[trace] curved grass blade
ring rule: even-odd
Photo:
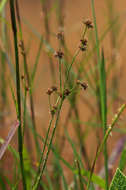
[[[15,122],[12,126],[8,134],[7,138],[6,138],[4,143],[3,144],[0,149],[0,161],[3,156],[8,146],[16,131],[19,125],[19,121],[15,121]]]

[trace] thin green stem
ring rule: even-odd
[[[98,88],[100,88],[97,90],[100,90],[100,107],[101,117],[103,129],[104,136],[105,136],[107,128],[106,124],[107,120],[107,116],[106,101],[106,86],[104,86],[105,84],[105,79],[106,81],[104,70],[103,65],[100,54],[100,46],[99,48],[100,43],[99,41],[97,25],[96,20],[95,9],[94,4],[94,0],[91,0],[92,7],[92,11],[94,22],[95,33],[96,43],[97,56],[98,60],[99,72],[99,79],[100,77],[99,81],[100,83]],[[104,145],[104,158],[105,174],[106,190],[110,189],[109,188],[108,177],[108,161],[107,144],[105,140]]]
[[[46,135],[45,142],[44,140],[43,150],[42,150],[40,159],[37,173],[36,174],[35,181],[33,187],[34,190],[35,187],[34,186],[37,185],[38,177],[40,175],[41,171],[41,166],[43,162],[44,158],[43,159],[44,155],[45,149],[46,148],[49,135],[49,134],[52,124],[54,117],[54,115],[53,115],[49,123],[49,125]]]
[[[36,190],[38,188],[41,178],[43,174],[44,170],[45,169],[48,158],[52,145],[53,140],[55,133],[58,123],[60,115],[60,113],[64,99],[65,98],[62,98],[60,103],[57,115],[56,120],[52,133],[49,143],[48,149],[44,160],[42,168],[39,174],[36,179],[34,184],[32,190]]]
[[[50,112],[52,108],[51,103],[51,96],[49,94],[48,98],[49,100],[49,104]]]
[[[77,49],[74,56],[73,55],[72,61],[68,69],[66,79],[64,85],[64,89],[65,89],[67,82],[69,78],[70,71],[74,63],[76,58],[79,54],[80,53],[80,49]]]
[[[83,33],[82,34],[82,38],[83,40],[85,36],[87,31],[87,25],[84,29]]]
[[[26,122],[26,102],[27,94],[27,90],[25,84],[24,85],[24,99],[23,112],[23,126],[22,129],[23,127],[22,133],[22,137],[24,142],[24,140],[25,126]]]
[[[70,71],[74,63],[76,58],[79,54],[80,53],[80,49],[78,48],[75,53],[75,54],[72,59],[71,63],[68,69],[66,78],[64,86],[64,90],[65,88],[65,87],[69,78]],[[86,35],[87,27],[85,27],[85,28],[82,35],[82,39],[84,39],[85,35]]]
[[[97,152],[96,153],[95,159],[93,163],[93,168],[94,168],[99,155],[101,152],[104,146],[104,144],[107,140],[109,136],[112,131],[115,124],[118,120],[120,116],[126,107],[126,104],[124,104],[118,109],[118,113],[116,114],[115,115],[112,121],[112,124],[110,124],[107,130],[105,135],[104,136],[103,140],[100,145]],[[86,190],[88,190],[91,182],[93,172],[90,172],[90,175],[88,183],[87,188]]]
[[[60,87],[60,91],[62,94],[62,75],[61,66],[62,62],[60,58],[59,59],[59,77]]]
[[[20,123],[19,127],[18,128],[18,147],[20,159],[21,175],[22,173],[23,186],[24,190],[28,189],[27,188],[26,186],[25,173],[24,169],[23,154],[23,141],[22,137],[21,120],[21,103],[20,90],[21,92],[20,87],[20,79],[19,64],[18,47],[17,30],[16,24],[15,11],[14,4],[14,0],[11,0],[9,1],[10,5],[11,21],[13,34],[14,40],[15,55],[16,71],[16,82],[17,98],[17,104],[18,108],[17,117]]]

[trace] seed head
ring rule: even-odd
[[[87,46],[88,40],[85,38],[80,40],[82,45],[85,46]]]
[[[60,50],[56,52],[55,52],[54,56],[60,58],[58,59],[62,59],[64,55],[64,53]]]
[[[81,46],[83,45],[79,46],[80,50],[82,51],[86,51],[87,49],[87,47],[85,46]]]
[[[76,85],[80,85],[85,91],[88,87],[88,84],[84,82],[82,82],[79,80],[78,79],[76,83],[78,84]]]
[[[88,88],[88,84],[84,82],[80,85],[83,87],[84,91],[85,90]]]
[[[57,110],[57,106],[54,105],[53,108],[55,110]]]
[[[52,111],[50,111],[52,116],[56,113],[57,109],[57,106],[54,105],[51,110]]]
[[[53,86],[51,87],[52,91],[57,91],[57,87],[55,86]]]
[[[64,92],[64,96],[68,96],[70,94],[70,90],[69,89],[65,89]]]
[[[50,88],[49,87],[46,93],[46,94],[51,95],[53,92],[54,91]]]
[[[64,33],[62,31],[57,33],[57,37],[59,40],[63,40],[64,38]]]
[[[53,108],[50,112],[52,116],[55,114],[55,110]]]
[[[86,51],[87,49],[87,45],[88,41],[86,38],[79,40],[81,41],[81,45],[79,47],[81,51]]]
[[[87,20],[83,22],[86,26],[88,28],[93,28],[93,24],[91,20],[87,19]]]

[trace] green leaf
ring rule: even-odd
[[[125,168],[126,166],[126,148],[124,148],[124,150],[122,152],[119,164],[119,168],[122,172]]]
[[[23,147],[23,152],[24,164],[25,176],[27,185],[27,189],[31,189],[31,166],[32,168],[31,164],[30,157],[28,152],[26,148],[27,147]]]
[[[116,172],[112,180],[109,190],[126,190],[126,177],[121,171],[118,167],[116,171]]]

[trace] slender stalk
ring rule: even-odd
[[[105,86],[105,77],[102,75],[105,75],[105,73],[102,73],[104,69],[103,66],[103,64],[101,60],[99,44],[100,44],[99,42],[97,26],[96,19],[94,3],[94,0],[91,0],[92,7],[92,11],[94,22],[95,30],[96,46],[98,62],[99,70],[99,74],[100,82],[99,86],[100,90],[100,101],[101,117],[102,123],[104,136],[105,136],[107,128],[106,124],[107,120],[107,116],[106,99],[106,90],[104,84]],[[108,161],[107,144],[105,140],[104,145],[104,159],[105,173],[106,189],[107,190],[109,189],[108,178]]]
[[[22,129],[23,127],[22,133],[22,137],[24,142],[24,140],[25,126],[26,122],[26,104],[27,94],[27,90],[25,84],[24,86],[24,98],[23,111],[23,126]]]
[[[9,1],[10,5],[11,20],[13,35],[14,40],[15,56],[16,72],[16,82],[17,98],[17,104],[18,108],[17,117],[20,123],[18,129],[18,149],[20,158],[20,162],[21,172],[23,184],[23,189],[25,190],[27,189],[26,185],[25,174],[24,168],[23,155],[23,141],[22,137],[21,120],[21,103],[20,90],[21,92],[20,87],[20,77],[19,64],[18,47],[17,30],[15,14],[14,1],[15,0],[11,0]]]
[[[100,145],[97,152],[96,153],[95,159],[93,163],[93,167],[92,167],[94,170],[95,165],[99,155],[101,152],[104,146],[104,144],[107,140],[109,136],[112,131],[114,126],[115,126],[115,124],[118,120],[120,116],[126,107],[126,104],[124,104],[118,109],[118,113],[116,114],[115,115],[112,121],[112,122],[111,126],[110,124],[107,130],[105,135],[104,136],[103,140]],[[87,188],[86,190],[88,190],[91,182],[93,172],[90,172],[90,175],[88,183]]]
[[[42,168],[39,174],[36,179],[34,184],[32,190],[36,190],[38,188],[41,178],[42,174],[43,176],[44,169],[45,169],[48,158],[51,148],[53,140],[55,133],[58,123],[60,115],[60,113],[64,99],[65,98],[62,98],[60,103],[57,115],[56,120],[52,133],[49,143],[48,149],[46,154]]]
[[[75,62],[76,57],[78,56],[80,52],[80,48],[78,48],[75,53],[75,54],[72,59],[71,63],[68,69],[66,77],[65,84],[64,86],[67,86],[66,85],[69,78],[70,71],[72,67],[74,62]],[[83,40],[86,34],[87,28],[87,27],[85,27],[82,34],[82,38]],[[64,87],[64,88],[65,88],[66,87]]]
[[[45,149],[46,148],[49,135],[49,134],[52,124],[54,117],[54,115],[53,115],[49,123],[49,126],[47,131],[46,136],[44,143],[42,152],[41,153],[39,164],[37,173],[36,174],[35,182],[34,183],[33,188],[36,183],[37,181],[37,179],[41,171],[41,166],[43,162],[44,158],[43,160]]]
[[[72,61],[67,71],[67,74],[66,79],[64,85],[64,89],[68,81],[71,68],[72,68],[73,64],[74,63],[76,58],[79,54],[80,53],[80,49],[77,49],[74,56],[73,55]]]
[[[60,87],[60,91],[62,94],[62,75],[61,66],[62,62],[60,58],[59,59],[59,77]]]
[[[77,167],[78,171],[79,179],[80,190],[84,190],[83,181],[82,180],[81,169],[80,164],[78,160],[76,160]]]

